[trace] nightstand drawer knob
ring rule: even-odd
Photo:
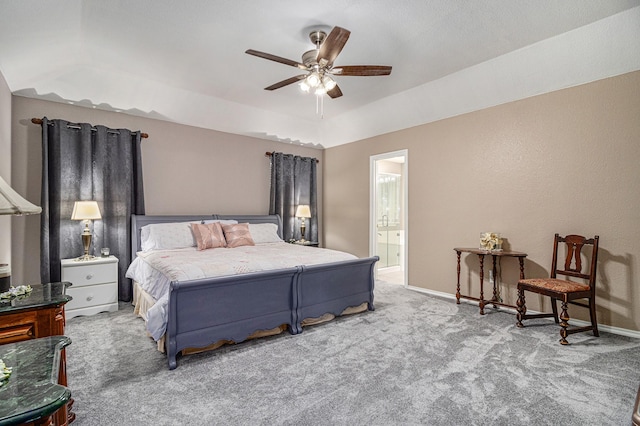
[[[92,274],[88,274],[86,277],[87,280],[89,280],[93,278],[95,276]]]
[[[89,301],[91,301],[93,299],[93,295],[88,295],[90,296],[87,296],[86,300]]]

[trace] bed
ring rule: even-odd
[[[282,239],[282,222],[278,215],[149,216],[133,214],[131,223],[132,231],[132,253],[138,253],[126,275],[134,280],[134,301],[138,313],[145,319],[149,333],[166,350],[169,370],[177,368],[177,354],[220,345],[224,342],[240,342],[252,337],[277,333],[287,328],[294,335],[302,332],[303,326],[355,311],[361,306],[365,310],[374,310],[374,266],[379,257],[360,258],[341,252],[268,240],[254,247],[220,248],[199,251],[194,248],[177,248],[166,253],[143,247],[143,233],[149,231],[147,225],[165,224],[169,227],[184,223],[208,223],[219,221],[242,224],[247,223],[255,230],[272,227]],[[236,251],[244,255],[240,260],[225,260],[218,264],[206,257],[230,256]],[[275,251],[278,261],[274,264],[261,260],[262,252]],[[142,279],[136,271],[142,264],[149,272]],[[166,287],[163,293],[155,287]]]

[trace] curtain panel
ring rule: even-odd
[[[293,239],[297,240],[301,239],[300,220],[295,217],[295,212],[298,205],[305,204],[310,206],[311,217],[305,221],[306,228],[305,239],[311,241],[318,241],[317,198],[317,159],[275,152],[271,156],[271,169],[270,214],[279,214],[283,222],[283,238],[287,241]]]
[[[98,202],[102,219],[93,221],[91,254],[100,253],[100,248],[108,247],[112,255],[118,258],[119,300],[128,301],[132,299],[131,281],[125,278],[125,273],[135,253],[131,253],[130,223],[132,214],[144,214],[144,199],[141,164],[141,132],[124,129],[112,129],[102,126],[95,126],[85,123],[76,124],[63,120],[49,120],[45,117],[42,122],[43,165],[42,180],[41,253],[41,282],[55,282],[61,279],[61,259],[79,257],[84,252],[81,237],[84,221],[71,221],[71,216],[75,201],[93,200]]]

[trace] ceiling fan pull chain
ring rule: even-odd
[[[323,117],[323,106],[324,96],[319,94],[316,94],[316,114],[319,115],[320,115],[321,120]]]

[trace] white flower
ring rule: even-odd
[[[0,387],[3,385],[10,376],[12,372],[12,368],[11,367],[7,367],[4,362],[0,359]]]
[[[32,287],[29,285],[20,285],[22,286],[15,287],[11,287],[7,292],[1,293],[0,294],[0,299],[10,299],[21,296],[26,295],[27,295],[32,291]]]
[[[502,244],[502,240],[497,233],[490,232],[486,232],[481,234],[480,243],[480,248],[486,250],[495,250],[498,246]]]

